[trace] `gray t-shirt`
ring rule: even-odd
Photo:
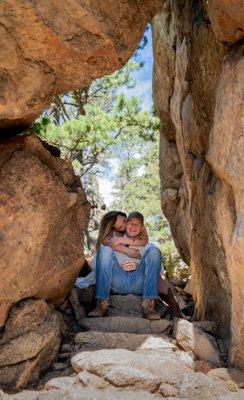
[[[121,252],[115,251],[116,257],[118,261],[119,264],[121,265],[126,261],[130,260],[136,262],[137,266],[140,263],[141,259],[137,259],[129,257],[127,254]],[[145,246],[129,246],[129,248],[133,248],[139,250],[139,251],[142,257],[145,251]]]

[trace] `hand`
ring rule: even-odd
[[[130,258],[141,259],[141,255],[139,250],[134,248],[127,248],[126,253]]]
[[[135,262],[131,260],[126,260],[128,261],[125,261],[122,265],[123,270],[129,272],[127,271],[132,271],[136,269],[136,264]]]

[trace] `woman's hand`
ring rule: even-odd
[[[126,260],[128,261],[123,262],[122,267],[124,271],[128,271],[126,272],[132,271],[136,269],[136,262],[135,262],[131,260]]]
[[[139,250],[134,248],[126,248],[125,253],[131,258],[140,259],[142,258]]]

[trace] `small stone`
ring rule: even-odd
[[[61,362],[54,362],[52,365],[52,369],[55,371],[61,370],[67,368],[69,365],[67,363]]]
[[[61,346],[61,351],[64,352],[72,352],[74,347],[72,344],[68,343],[64,344]]]
[[[218,349],[216,341],[212,336],[198,328],[193,325],[192,323],[182,319],[175,318],[174,321],[173,331],[173,335],[176,339],[179,345],[183,347],[183,349],[187,351],[191,351],[201,360],[212,362],[211,363],[216,366],[221,366],[220,358]]]
[[[66,359],[70,357],[71,355],[71,353],[69,352],[65,352],[67,353],[63,353],[59,354],[59,359]]]
[[[178,347],[170,341],[171,340],[167,337],[162,338],[153,336],[149,336],[138,348],[137,350],[153,350],[174,351],[178,350]]]
[[[169,398],[167,397],[177,396],[178,394],[178,388],[173,385],[163,382],[160,386],[158,390],[163,396]]]
[[[196,372],[200,372],[206,374],[215,367],[209,362],[201,360],[196,360],[194,363],[194,371]]]
[[[217,324],[213,321],[194,321],[193,324],[195,327],[199,328],[208,333],[212,334],[216,334],[217,332]]]
[[[64,376],[66,377],[62,377],[54,378],[45,383],[45,388],[59,389],[67,391],[68,390],[73,387],[73,386],[79,382],[77,376]]]

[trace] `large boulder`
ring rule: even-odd
[[[43,109],[49,106],[52,96],[89,85],[92,80],[119,69],[130,57],[138,44],[147,24],[157,12],[161,6],[161,0],[130,1],[92,0],[80,2],[74,0],[53,2],[49,0],[29,1],[3,0],[0,5],[0,90],[1,94],[0,117],[0,127],[7,128],[15,126],[19,128],[27,126],[33,122]]]
[[[29,383],[35,381],[39,378],[40,373],[49,367],[57,356],[60,343],[60,323],[59,318],[52,307],[42,300],[23,300],[11,310],[10,316],[5,326],[4,333],[0,340],[0,386],[8,389],[19,389],[24,387]]]
[[[243,112],[243,46],[239,39],[243,36],[243,28],[244,18],[242,1],[213,1],[165,2],[162,11],[153,19],[154,53],[154,99],[162,124],[160,136],[160,165],[162,204],[165,214],[169,220],[176,245],[183,258],[191,267],[191,292],[196,302],[196,319],[208,319],[217,323],[220,335],[227,340],[232,335],[230,361],[244,369],[243,356],[244,343],[242,302],[244,282],[243,267],[243,205],[244,193],[242,173],[243,169],[243,128],[241,124],[241,116]]]
[[[9,310],[12,305],[22,299],[29,297],[42,298],[58,302],[66,295],[74,284],[76,277],[84,262],[83,245],[83,233],[87,225],[89,217],[89,205],[79,180],[73,173],[71,165],[67,162],[51,155],[48,151],[36,137],[28,136],[22,136],[15,139],[0,143],[0,228],[1,232],[0,241],[0,252],[1,256],[0,265],[0,326],[4,325]]]
[[[244,6],[242,0],[213,0],[209,1],[206,1],[207,10],[213,27],[213,29],[216,35],[221,41],[233,43],[240,40],[244,37]]]

